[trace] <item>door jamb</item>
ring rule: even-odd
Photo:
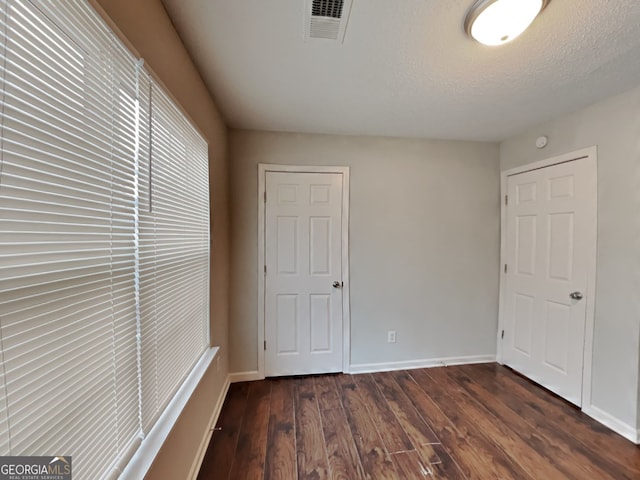
[[[508,192],[507,185],[508,177],[518,174],[566,162],[588,159],[596,171],[596,183],[594,190],[594,200],[595,204],[592,235],[587,240],[591,245],[591,250],[595,252],[594,256],[588,260],[587,271],[587,281],[585,338],[583,349],[583,366],[581,404],[583,410],[591,405],[591,390],[592,374],[593,342],[595,318],[595,298],[597,274],[596,270],[597,244],[597,147],[593,146],[507,170],[501,172],[501,223],[500,246],[500,274],[499,307],[496,356],[498,363],[503,364],[503,354],[501,333],[506,323],[504,307],[505,303],[506,283],[506,275],[503,267],[507,262],[507,211],[504,199]]]
[[[329,166],[309,166],[264,164],[260,163],[258,167],[258,261],[257,269],[258,275],[258,336],[257,341],[258,379],[265,379],[265,352],[264,348],[265,334],[265,289],[266,285],[264,272],[265,260],[265,227],[265,216],[266,172],[312,173],[335,173],[342,174],[342,240],[341,244],[342,292],[342,331],[343,341],[342,368],[344,373],[350,373],[350,292],[349,259],[349,167]]]

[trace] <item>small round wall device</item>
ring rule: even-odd
[[[548,137],[546,136],[539,136],[536,140],[536,146],[538,149],[542,149],[543,148],[547,145],[548,141]]]

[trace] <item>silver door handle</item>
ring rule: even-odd
[[[341,288],[343,287],[343,283],[342,282],[334,281],[332,285],[335,288]]]
[[[583,294],[581,292],[577,291],[570,293],[570,298],[576,300],[580,300],[583,298]]]

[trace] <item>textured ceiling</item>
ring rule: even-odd
[[[304,0],[162,0],[228,124],[235,128],[282,131],[499,141],[540,122],[577,109],[640,84],[640,0],[552,0],[528,31],[512,42],[500,47],[485,47],[469,39],[462,30],[465,13],[475,0],[354,0],[343,43],[322,40],[304,43]]]

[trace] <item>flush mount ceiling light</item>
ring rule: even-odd
[[[549,2],[549,0],[477,0],[469,11],[465,20],[465,31],[473,38],[483,44],[491,46],[504,44],[516,38],[528,27]]]

